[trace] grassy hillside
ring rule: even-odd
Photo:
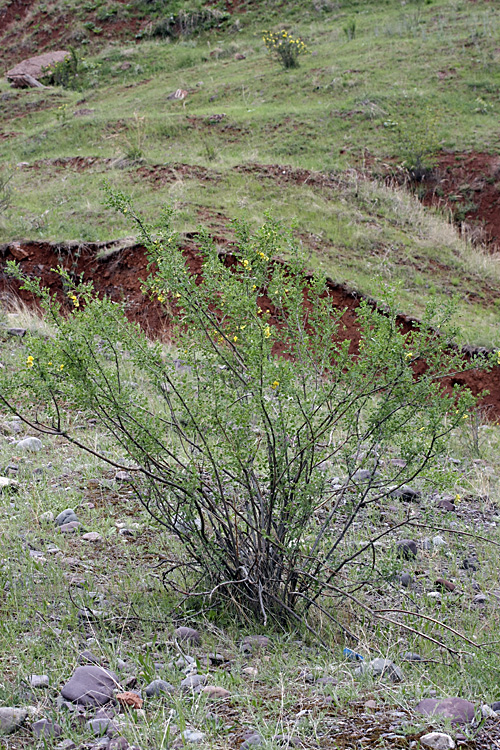
[[[311,252],[311,265],[319,264],[335,279],[376,297],[379,282],[400,283],[403,311],[419,315],[428,295],[459,295],[459,310],[467,324],[465,341],[495,346],[500,315],[496,302],[498,264],[491,254],[469,244],[450,223],[450,211],[438,214],[422,208],[417,198],[396,186],[405,175],[404,165],[434,166],[433,196],[440,196],[439,159],[475,150],[482,153],[488,168],[478,189],[476,174],[462,181],[449,201],[463,220],[474,214],[481,189],[497,190],[497,143],[500,72],[498,42],[500,21],[491,3],[438,0],[429,4],[417,2],[323,2],[277,5],[240,4],[229,15],[221,5],[212,31],[151,39],[151,31],[166,19],[165,7],[131,4],[114,9],[115,31],[89,33],[80,41],[54,35],[53,43],[73,41],[80,62],[78,90],[60,88],[14,91],[3,81],[0,152],[3,179],[9,177],[10,203],[0,217],[0,234],[5,242],[18,238],[105,240],[128,235],[130,227],[102,207],[99,188],[104,178],[132,193],[140,210],[150,217],[166,202],[176,205],[180,230],[193,229],[201,221],[223,235],[229,218],[242,215],[257,223],[269,208],[286,221],[295,221],[300,237]],[[265,29],[288,29],[305,40],[308,50],[298,69],[284,70],[266,51],[261,35]],[[108,8],[85,5],[71,10],[72,19]],[[115,37],[120,18],[131,37],[125,44]],[[177,88],[189,92],[184,102],[167,99]],[[394,175],[389,185],[374,181],[373,175]],[[133,18],[145,23],[137,40]],[[429,190],[425,182],[414,185],[416,194]],[[180,8],[170,3],[167,11],[175,18]]]

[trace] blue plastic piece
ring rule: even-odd
[[[343,649],[343,655],[347,658],[354,661],[363,661],[364,657],[358,653],[346,647],[346,648]]]

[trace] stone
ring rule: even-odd
[[[20,441],[16,444],[16,448],[23,451],[34,452],[40,451],[43,446],[41,440],[35,437],[29,436]]]
[[[62,733],[62,729],[60,725],[45,718],[43,718],[31,724],[31,729],[37,738],[44,737],[59,737]]]
[[[454,592],[456,585],[447,579],[440,578],[435,581],[434,586],[442,591]]]
[[[202,687],[205,683],[207,679],[206,675],[192,674],[183,679],[180,684],[181,689],[185,692],[193,691],[200,692]]]
[[[114,480],[118,482],[131,482],[132,480],[132,476],[126,471],[118,471],[115,475]]]
[[[0,707],[0,735],[6,735],[15,732],[26,720],[28,713],[27,709],[22,708]]]
[[[115,697],[119,704],[123,707],[128,707],[136,709],[141,709],[143,705],[143,700],[137,693],[130,691],[125,692],[116,694]]]
[[[55,519],[55,526],[61,526],[67,523],[74,521],[79,521],[74,510],[69,507],[58,514]]]
[[[157,697],[163,694],[170,694],[175,692],[175,688],[169,683],[161,679],[156,679],[150,683],[146,687],[144,691],[147,697]]]
[[[481,705],[481,713],[484,718],[491,718],[496,719],[497,717],[497,713],[493,708],[486,704]]]
[[[453,750],[456,746],[454,741],[450,735],[439,732],[432,732],[420,737],[420,744],[433,750]]]
[[[473,603],[478,604],[482,604],[486,603],[488,599],[486,595],[482,593],[479,593],[473,597]]]
[[[7,335],[23,338],[27,331],[28,330],[23,328],[17,327],[11,327],[6,330]]]
[[[80,521],[70,521],[59,526],[59,532],[69,534],[77,533],[76,532],[81,525]]]
[[[368,666],[374,676],[387,677],[394,683],[403,681],[403,675],[402,670],[391,661],[383,658],[378,658],[371,661]]]
[[[257,635],[248,635],[241,641],[240,648],[243,653],[250,654],[257,650],[263,650],[267,648],[270,644],[270,640],[267,636]]]
[[[234,59],[239,61],[247,59],[246,58],[246,56],[244,54],[240,53],[236,53],[234,56]]]
[[[407,652],[403,655],[403,659],[407,661],[414,661],[418,662],[419,661],[423,661],[422,657],[419,654],[411,652]]]
[[[112,699],[114,689],[118,684],[118,677],[112,672],[101,667],[92,665],[93,666],[81,666],[76,668],[69,681],[65,684],[61,690],[61,694],[66,700],[83,705],[97,706],[104,705]]]
[[[450,501],[446,499],[442,499],[437,503],[437,507],[448,512],[454,512],[456,509],[454,504]]]
[[[432,542],[432,543],[435,548],[439,548],[447,545],[447,544],[446,540],[442,537],[438,535],[438,536],[433,537]]]
[[[412,582],[412,578],[410,574],[405,572],[400,575],[399,581],[404,588],[408,588],[411,587]]]
[[[201,692],[207,695],[208,698],[217,699],[221,699],[225,698],[230,697],[231,693],[227,690],[222,687],[218,686],[210,685],[206,685],[208,686],[203,687]]]
[[[97,542],[102,540],[102,536],[97,532],[88,532],[84,534],[83,534],[81,538],[83,540],[87,542]]]
[[[390,493],[391,497],[398,498],[404,501],[410,502],[414,502],[421,498],[421,492],[412,488],[407,485],[402,485],[402,486],[394,490]]]
[[[29,678],[30,687],[37,689],[38,688],[49,688],[49,677],[46,675],[31,675]]]
[[[108,746],[108,750],[127,750],[130,746],[126,738],[120,736],[114,738],[110,741]]]
[[[70,52],[63,50],[58,50],[27,58],[6,72],[6,78],[14,88],[43,87],[39,80],[47,75],[46,70],[70,57]]]
[[[371,700],[366,701],[364,704],[364,708],[368,710],[374,710],[377,708],[377,704],[376,701],[371,699]]]
[[[258,669],[254,667],[248,667],[242,668],[242,674],[244,674],[253,678],[256,678],[258,673]]]
[[[263,740],[260,734],[256,733],[249,734],[240,747],[240,750],[247,750],[252,747],[258,746],[263,744]]]
[[[95,736],[99,737],[105,735],[105,734],[112,735],[116,734],[117,730],[116,726],[113,722],[111,717],[100,717],[88,720],[85,725],[88,730]]]
[[[201,637],[198,631],[192,628],[188,627],[178,627],[174,632],[174,638],[179,641],[192,643],[190,644],[195,645],[201,645]]]
[[[45,511],[40,515],[39,520],[42,523],[53,523],[54,521],[54,515],[52,511]]]
[[[479,563],[477,560],[469,558],[465,558],[463,561],[462,565],[462,569],[466,570],[470,570],[476,573],[479,569]]]
[[[397,541],[396,548],[398,556],[408,560],[416,558],[417,552],[417,545],[415,541],[407,539]]]
[[[450,719],[452,723],[471,723],[475,715],[475,708],[472,703],[464,699],[457,697],[454,697],[441,700],[436,698],[428,698],[421,701],[416,705],[416,710],[427,716],[439,716]]]
[[[195,743],[199,743],[203,741],[205,737],[205,733],[195,730],[187,729],[182,732],[180,736],[184,739],[185,742]]]
[[[65,739],[59,743],[55,746],[56,750],[75,750],[76,746],[76,744],[70,739]]]
[[[86,649],[79,654],[78,659],[79,664],[85,665],[86,664],[95,664],[93,665],[103,666],[102,661],[94,654],[90,650]]]
[[[0,492],[7,489],[17,491],[19,487],[19,482],[16,480],[11,478],[5,477],[0,477]]]
[[[367,469],[358,469],[352,477],[352,482],[370,482],[372,479],[380,477],[380,473],[378,471],[374,471]]]

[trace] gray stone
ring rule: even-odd
[[[491,704],[491,708],[496,712],[500,712],[500,701],[498,701]]]
[[[357,482],[368,482],[375,478],[380,477],[380,472],[367,469],[358,469],[352,477],[352,481]]]
[[[0,477],[0,492],[7,489],[17,491],[19,487],[19,483],[17,480],[6,477]]]
[[[106,734],[109,736],[116,734],[117,728],[110,717],[98,717],[90,720],[86,722],[86,727],[93,735],[98,737],[102,736]]]
[[[83,666],[76,668],[70,680],[65,684],[61,690],[62,697],[68,700],[83,705],[89,705],[100,706],[110,701],[113,696],[114,688],[118,686],[118,678],[114,673],[99,666]]]
[[[114,479],[118,482],[130,482],[132,481],[132,477],[128,472],[124,471],[118,471],[115,475]]]
[[[75,750],[76,746],[76,744],[70,739],[65,739],[59,743],[55,746],[56,750]]]
[[[414,502],[419,499],[421,495],[420,491],[414,489],[407,485],[404,485],[396,489],[391,492],[391,497],[398,498],[404,501],[410,502]]]
[[[411,652],[408,652],[403,655],[403,659],[407,661],[421,661],[423,660],[421,656],[419,654]]]
[[[49,687],[49,677],[46,675],[31,675],[29,678],[30,687],[35,688],[45,688]]]
[[[454,512],[456,508],[454,504],[449,500],[445,499],[441,499],[437,504],[438,508],[446,511],[447,512]]]
[[[483,704],[481,707],[481,713],[484,718],[492,718],[496,719],[497,717],[497,712],[487,704]]]
[[[59,526],[59,532],[68,534],[69,533],[74,533],[78,530],[81,524],[78,520],[73,520]]]
[[[53,523],[54,521],[54,515],[52,511],[45,511],[40,515],[39,520],[42,523]]]
[[[28,713],[27,709],[6,707],[0,707],[0,735],[6,735],[15,732],[26,720]]]
[[[111,740],[108,746],[108,750],[127,750],[130,746],[127,740],[123,737],[119,736]]]
[[[74,510],[69,507],[58,514],[55,519],[55,526],[61,526],[67,523],[74,521],[79,521]]]
[[[169,694],[175,692],[175,688],[169,683],[161,679],[154,679],[150,684],[146,686],[145,691],[145,695],[148,697],[157,697],[162,694]]]
[[[59,724],[45,718],[42,718],[31,725],[31,728],[36,737],[59,737],[62,733],[62,729]]]
[[[432,543],[434,547],[439,548],[443,546],[446,546],[447,544],[446,540],[442,537],[440,536],[436,536],[432,538]]]
[[[258,746],[263,744],[263,740],[260,734],[254,733],[249,735],[241,745],[239,750],[247,750],[252,747]]]
[[[205,737],[205,733],[195,730],[187,729],[181,732],[181,736],[184,740],[186,742],[194,743],[198,743],[203,741]]]
[[[192,628],[188,627],[178,627],[174,632],[174,638],[179,641],[188,642],[194,645],[201,645],[201,637],[198,631]]]
[[[404,588],[408,588],[411,586],[412,582],[412,578],[410,574],[405,572],[401,574],[399,580],[401,584]]]
[[[463,561],[462,565],[462,569],[467,570],[471,570],[475,572],[477,572],[479,568],[479,563],[477,560],[469,558],[465,558]]]
[[[83,540],[87,542],[97,542],[102,540],[102,536],[97,532],[88,532],[84,534],[83,534],[81,538]]]
[[[24,337],[27,331],[28,330],[23,328],[17,327],[10,327],[12,328],[7,328],[6,333],[11,336],[18,337]]]
[[[417,554],[417,545],[415,541],[407,539],[397,541],[396,548],[398,556],[407,559],[414,559]]]
[[[100,666],[103,666],[101,659],[94,654],[89,650],[84,650],[79,654],[78,659],[79,664],[85,665],[86,664],[92,664]]]
[[[23,439],[16,444],[16,448],[20,450],[34,452],[39,451],[43,448],[41,440],[35,437],[30,436]]]
[[[473,721],[475,714],[475,708],[473,704],[466,700],[458,697],[453,697],[441,700],[434,698],[424,699],[417,704],[416,710],[427,716],[442,716],[440,717],[451,719],[452,723],[469,723]]]
[[[368,666],[374,676],[387,677],[394,683],[403,681],[403,675],[402,670],[391,661],[387,659],[378,658],[369,662]]]
[[[244,638],[241,642],[240,647],[241,651],[248,654],[252,653],[257,650],[263,650],[267,648],[270,644],[270,640],[267,636],[259,635],[249,635]]]
[[[181,689],[185,692],[193,691],[196,692],[200,692],[202,687],[206,682],[208,676],[204,675],[192,674],[183,679],[180,684]]]
[[[456,746],[454,741],[450,735],[439,732],[433,732],[420,737],[420,743],[425,747],[430,748],[433,750],[453,750]]]
[[[476,604],[483,604],[487,602],[487,597],[486,595],[482,593],[478,593],[478,594],[474,596],[473,601]]]

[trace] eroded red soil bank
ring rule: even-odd
[[[61,304],[66,305],[67,300],[60,277],[52,269],[60,265],[76,275],[83,273],[85,279],[93,281],[96,291],[116,301],[125,301],[129,319],[139,323],[150,335],[168,339],[172,331],[172,319],[162,306],[154,300],[148,300],[142,292],[142,282],[148,275],[146,250],[138,244],[121,247],[119,243],[60,244],[47,242],[25,241],[0,246],[0,296],[5,300],[20,298],[29,306],[33,307],[35,303],[31,295],[19,289],[19,284],[5,273],[5,265],[8,260],[17,260],[25,273],[40,278],[41,282],[56,294]],[[342,337],[351,341],[351,350],[356,351],[359,340],[359,329],[356,312],[362,297],[351,290],[330,280],[328,284],[328,291],[333,305],[339,309],[343,309],[341,333]],[[481,401],[491,417],[500,419],[500,366],[490,372],[474,369],[462,374],[454,381],[448,379],[447,386],[457,382],[467,384],[475,394],[485,389],[490,393]],[[192,273],[201,274],[201,261],[196,249],[196,234],[184,237],[183,247],[187,263]],[[399,321],[404,331],[410,330],[417,321],[401,315]],[[260,305],[273,315],[273,310],[267,298],[261,297]],[[464,359],[469,361],[476,351],[469,349],[463,351]]]

